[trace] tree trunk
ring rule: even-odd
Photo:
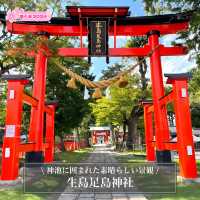
[[[124,121],[123,126],[123,143],[125,141],[126,137],[126,123]]]
[[[145,98],[147,95],[147,85],[148,85],[146,77],[147,67],[148,67],[145,59],[139,66],[139,70],[141,78],[142,90],[142,98]],[[138,57],[138,62],[141,62],[143,59],[143,57]]]
[[[131,112],[130,118],[126,121],[128,126],[128,132],[127,143],[127,147],[129,150],[133,150],[133,144],[134,144],[136,140],[137,130],[137,126],[139,117],[142,115],[143,111],[142,111],[143,109],[139,108],[141,107],[137,105],[135,106],[134,106]],[[139,71],[141,76],[142,92],[142,99],[146,97],[147,95],[147,85],[148,85],[146,77],[147,68],[147,64],[145,59],[139,66]],[[138,60],[140,63],[143,58],[144,57],[138,57]]]
[[[65,151],[64,138],[62,134],[60,135],[61,143],[61,151]]]
[[[136,135],[137,133],[137,129],[138,117],[139,116],[135,115],[133,116],[129,119],[127,123],[128,127],[128,132],[127,143],[127,147],[129,150],[133,150],[133,145],[135,142]]]

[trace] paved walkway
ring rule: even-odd
[[[71,194],[66,194],[62,193],[58,199],[59,200],[147,200],[143,195],[139,194],[130,194],[108,193],[91,193],[85,194],[87,193]],[[111,148],[103,146],[99,146],[95,148],[95,149],[90,155],[87,160],[86,160],[83,162],[90,163],[99,163],[97,162],[106,163],[117,163],[116,159],[115,158],[115,154],[111,149]]]

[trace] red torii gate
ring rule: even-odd
[[[82,7],[70,6],[66,8],[68,16],[61,18],[56,17],[52,18],[50,22],[17,22],[11,23],[8,21],[6,22],[7,30],[13,34],[24,34],[31,33],[47,39],[50,36],[80,36],[80,48],[62,48],[58,49],[58,55],[68,57],[85,57],[90,56],[88,53],[88,48],[83,47],[82,37],[89,35],[88,26],[88,20],[93,19],[97,20],[106,19],[109,21],[108,32],[108,36],[114,36],[114,48],[108,48],[108,57],[125,56],[129,57],[138,56],[145,56],[152,50],[154,50],[150,58],[153,101],[154,109],[155,127],[156,143],[155,147],[158,155],[169,153],[163,143],[169,140],[169,129],[168,127],[166,105],[161,109],[159,101],[164,95],[164,91],[161,62],[161,56],[172,56],[183,55],[187,53],[187,48],[182,46],[166,47],[159,43],[159,35],[174,34],[180,31],[187,30],[189,25],[190,15],[186,13],[165,15],[146,17],[129,17],[129,7]],[[32,107],[29,135],[29,142],[34,144],[31,150],[36,152],[44,151],[43,136],[43,114],[45,110],[45,96],[46,78],[47,58],[48,48],[39,45],[37,53],[31,52],[28,55],[35,57],[35,67],[33,93],[33,97],[37,99],[38,103],[38,108]],[[19,160],[16,154],[12,154],[9,158],[5,156],[7,147],[14,151],[18,148],[15,143],[8,143],[4,142],[2,160],[2,174],[1,179],[8,180],[16,179],[18,175],[18,164]],[[144,36],[148,35],[148,44],[141,48],[116,48],[116,36]],[[192,178],[196,177],[196,167],[194,154],[190,155],[194,164],[192,169],[186,169],[194,172],[184,177],[188,178]],[[12,108],[7,106],[7,118],[8,120],[14,113],[8,110]],[[25,148],[24,151],[30,151],[30,148]],[[7,120],[6,126],[11,124]],[[6,141],[8,137],[4,136],[4,141]],[[155,156],[151,159],[155,161]]]
[[[177,142],[170,141],[170,139],[165,139],[167,140],[160,141],[156,135],[154,135],[153,126],[153,113],[155,113],[155,104],[153,104],[151,100],[147,100],[142,102],[144,106],[144,113],[145,131],[146,145],[147,161],[155,161],[155,147],[157,147],[160,142],[164,149],[169,150],[174,150],[178,152],[179,158],[180,171],[180,175],[185,178],[197,178],[197,173],[194,147],[192,133],[192,128],[189,103],[188,86],[187,82],[191,75],[192,74],[186,73],[182,74],[164,74],[167,78],[167,84],[172,84],[172,90],[168,94],[164,96],[159,99],[159,106],[162,112],[165,112],[166,105],[169,103],[173,103],[174,107],[176,123]]]

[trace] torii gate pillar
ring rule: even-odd
[[[46,84],[47,63],[47,57],[46,53],[47,53],[45,45],[39,42],[37,47],[38,49],[37,53],[35,56],[35,67],[34,76],[33,93],[33,97],[37,99],[38,99],[38,108],[32,108],[31,113],[31,118],[29,132],[29,139],[28,137],[29,142],[31,142],[36,143],[35,148],[36,149],[32,152],[27,153],[27,159],[28,161],[30,156],[34,163],[35,162],[39,162],[43,161],[43,152],[42,150],[43,146],[43,142],[44,134],[43,136],[44,122],[44,108],[45,104]],[[47,33],[43,32],[39,33],[38,32],[38,37],[40,37],[44,40],[48,39],[48,37]]]
[[[154,109],[155,134],[156,140],[156,152],[157,162],[163,163],[164,162],[171,162],[171,156],[170,151],[166,150],[164,150],[164,141],[168,141],[170,132],[169,134],[167,115],[167,111],[165,106],[161,108],[159,103],[159,99],[164,96],[164,89],[162,73],[161,58],[158,45],[159,45],[159,40],[160,32],[155,30],[151,30],[147,35],[148,35],[149,44],[151,48],[151,49],[155,49],[155,50],[150,58],[151,72],[152,89],[152,93]]]

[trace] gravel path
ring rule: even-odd
[[[141,194],[131,194],[121,193],[123,194],[115,193],[88,193],[68,194],[64,193],[59,196],[58,200],[148,200]],[[115,158],[115,152],[112,151],[111,147],[103,146],[99,146],[95,147],[94,151],[90,153],[89,157],[83,162],[88,163],[117,163],[117,161]],[[66,189],[67,192],[70,189]]]

